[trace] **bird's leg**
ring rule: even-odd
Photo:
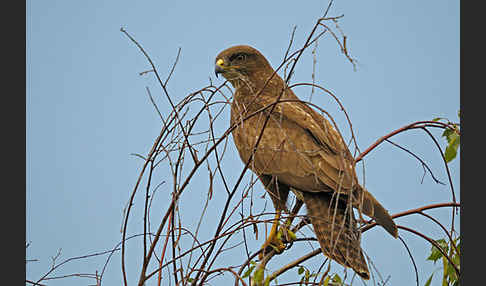
[[[279,230],[279,219],[281,218],[281,214],[283,210],[287,210],[286,205],[287,200],[290,189],[290,187],[280,182],[277,177],[270,175],[262,175],[258,177],[262,182],[270,196],[272,200],[276,213],[275,217],[273,221],[271,230],[264,243],[262,247],[261,251],[259,255],[260,260],[269,252],[273,249],[278,254],[282,253],[286,246],[282,239],[282,235],[285,235],[286,238],[290,236],[287,235],[288,231],[282,232],[289,228],[285,226],[289,226],[293,218],[288,219],[283,229],[284,230]]]
[[[295,234],[290,228],[292,224],[293,220],[294,220],[303,204],[303,200],[297,199],[295,204],[290,213],[290,215],[285,222],[285,223],[279,230],[279,234],[281,238],[283,234],[285,238],[284,242],[292,242],[296,239],[296,235]]]
[[[262,251],[259,255],[260,261],[269,250],[273,249],[279,254],[285,250],[286,246],[284,242],[288,243],[294,241],[296,237],[295,233],[289,228],[303,204],[303,201],[297,200],[289,216],[281,227],[279,227],[279,220],[281,216],[281,210],[278,210],[275,216],[270,233],[267,237],[266,241],[262,246]]]
[[[262,250],[259,255],[259,259],[262,260],[265,255],[269,250],[273,249],[278,253],[282,253],[285,248],[286,247],[281,238],[281,233],[279,230],[279,221],[281,214],[281,210],[278,210],[275,216],[270,233],[261,248]]]

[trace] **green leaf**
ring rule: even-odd
[[[448,263],[447,270],[447,276],[448,276],[450,281],[454,281],[457,280],[456,275],[456,273],[454,268],[448,261],[447,265]]]
[[[253,266],[250,266],[248,270],[243,274],[242,278],[246,278],[246,277],[250,276],[251,272],[254,270],[255,266],[256,265],[251,265]]]
[[[437,248],[433,245],[431,248],[431,253],[427,260],[431,260],[435,262],[434,263],[443,256],[439,249]],[[447,253],[448,249],[448,247],[447,243],[444,239],[440,239],[435,241],[437,242],[437,243],[442,250]]]
[[[449,143],[449,136],[453,133],[455,132],[450,128],[446,128],[442,134],[443,137],[447,137],[446,138]]]
[[[440,285],[445,286],[459,286],[458,278],[454,268],[454,265],[459,268],[460,266],[460,249],[456,252],[452,244],[455,244],[457,248],[460,248],[460,235],[451,242],[447,241],[444,239],[439,239],[435,241],[437,243],[438,249],[434,244],[431,248],[431,254],[427,259],[435,262],[439,259],[441,259],[442,269],[442,277]],[[447,255],[451,255],[452,265],[449,261],[440,251],[439,247]],[[434,271],[424,285],[425,286],[430,286],[431,282],[433,278]]]
[[[443,251],[447,253],[449,248],[448,244],[445,239],[439,239],[437,240],[436,241],[436,242],[440,247]]]
[[[445,256],[442,257],[443,265],[443,272],[442,286],[448,286],[447,280],[449,268],[451,267],[449,263],[446,261],[448,261]]]
[[[430,256],[426,259],[429,260],[430,260],[434,262],[434,263],[439,259],[442,257],[442,253],[436,248],[434,247],[436,246],[433,246],[431,252]]]
[[[187,282],[192,283],[193,282],[193,278],[190,278],[190,276],[187,280]]]
[[[456,156],[457,154],[457,150],[459,146],[460,141],[460,137],[458,136],[450,136],[454,138],[449,142],[449,144],[446,149],[444,155],[446,162],[448,163],[453,160]],[[458,135],[455,133],[454,133],[454,134]]]
[[[287,234],[289,235],[290,240],[294,241],[295,239],[296,241],[297,237],[294,232],[290,231],[292,230],[287,230]]]
[[[302,266],[298,268],[298,274],[300,275],[305,271],[304,266],[303,268]]]
[[[457,154],[457,150],[460,144],[460,135],[452,128],[446,128],[442,134],[442,136],[446,138],[448,145],[445,151],[444,155],[446,162],[450,162],[451,161],[455,158]]]
[[[424,285],[425,286],[430,286],[431,281],[432,281],[433,276],[433,272],[431,275]]]
[[[452,257],[452,260],[455,265],[459,268],[460,266],[460,255],[456,253],[454,253]]]
[[[441,117],[437,117],[431,120],[434,121],[440,121],[441,119],[445,119]]]
[[[328,286],[329,284],[330,278],[332,277],[328,276],[327,276],[324,281],[323,284],[324,286]]]
[[[455,141],[459,138],[459,134],[454,131],[452,131],[449,135],[448,133],[447,139],[449,144],[454,144]],[[453,129],[448,129],[451,130]]]
[[[448,164],[450,162],[456,157],[457,153],[457,148],[455,148],[449,145],[446,149],[445,154],[444,152],[445,159]]]

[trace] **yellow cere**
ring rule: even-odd
[[[218,59],[216,63],[216,65],[217,65],[222,67],[224,62],[223,59]]]

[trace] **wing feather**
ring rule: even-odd
[[[357,180],[352,169],[354,159],[348,149],[338,132],[324,117],[299,100],[291,90],[287,90],[281,99],[293,101],[284,101],[277,104],[272,112],[279,118],[292,122],[300,129],[299,136],[306,136],[312,139],[305,142],[314,142],[313,146],[307,146],[306,150],[319,150],[319,152],[307,155],[312,162],[311,167],[319,170],[307,170],[307,175],[313,174],[317,174],[323,183],[335,190],[348,190],[357,184]],[[265,96],[261,98],[262,104],[269,105],[275,102],[275,97]]]

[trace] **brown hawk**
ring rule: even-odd
[[[235,90],[231,108],[231,125],[238,125],[232,132],[233,139],[242,160],[245,164],[251,159],[249,167],[259,178],[270,195],[276,211],[276,217],[270,233],[262,248],[272,245],[281,252],[285,247],[277,235],[278,222],[282,210],[286,210],[286,203],[290,189],[294,192],[297,198],[303,201],[323,253],[343,266],[350,267],[364,279],[369,279],[369,271],[360,246],[360,235],[351,205],[373,219],[387,230],[392,236],[397,237],[397,228],[387,210],[365,189],[359,184],[353,167],[354,159],[338,132],[325,118],[296,97],[259,51],[249,46],[241,45],[231,47],[223,51],[216,57],[215,74],[221,74],[231,83]],[[255,150],[255,146],[261,134],[261,138]],[[275,103],[281,94],[279,103]]]

